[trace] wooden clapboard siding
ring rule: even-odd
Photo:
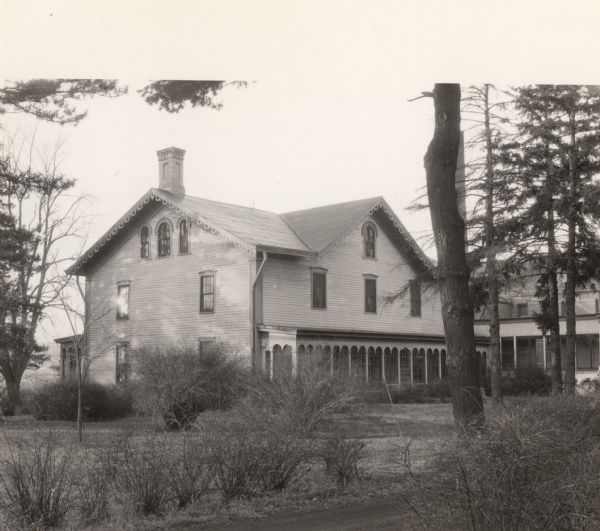
[[[355,228],[344,241],[324,255],[322,259],[299,258],[270,255],[263,273],[263,325],[312,328],[398,333],[431,334],[443,334],[439,294],[432,286],[423,285],[421,317],[410,317],[410,297],[407,284],[418,275],[407,260],[391,242],[379,225],[375,259],[363,258],[363,241],[360,227]],[[311,267],[321,267],[327,269],[327,309],[321,310],[311,308]],[[377,274],[377,314],[364,313],[364,274]],[[404,290],[403,294],[391,303],[388,298]],[[377,223],[374,218],[370,218],[371,222]]]
[[[190,254],[178,255],[178,242],[177,223],[180,217],[166,206],[153,210],[147,220],[142,216],[133,222],[127,232],[112,249],[105,250],[106,256],[88,275],[88,287],[90,295],[89,316],[89,351],[93,360],[90,370],[90,379],[104,383],[115,383],[115,350],[117,342],[127,342],[132,349],[145,344],[160,346],[171,344],[184,344],[196,346],[199,336],[225,338],[232,346],[232,351],[249,357],[251,348],[250,299],[251,255],[233,244],[195,224],[190,227]],[[199,313],[200,271],[215,270],[216,296],[214,313]],[[157,257],[157,226],[164,218],[172,223],[171,257]],[[121,281],[129,281],[129,320],[116,320],[116,304],[117,284]],[[149,225],[151,240],[151,260],[140,259],[139,232],[144,224]]]

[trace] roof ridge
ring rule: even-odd
[[[278,214],[278,216],[301,242],[309,249],[314,250],[300,235],[285,218],[284,214]]]
[[[262,212],[278,216],[281,214],[268,210],[262,209],[258,209],[254,207],[250,207],[248,206],[231,203],[200,197],[188,194],[183,197],[197,200],[206,201],[223,205],[255,211]],[[165,191],[159,188],[154,189],[163,192]]]
[[[295,210],[281,213],[282,216],[299,213],[300,212],[306,212],[306,211],[319,209],[343,205],[352,203],[365,202],[369,201],[380,200],[384,197],[380,195],[381,196],[376,196],[353,200],[336,203],[331,203],[319,206],[312,207],[308,208]]]

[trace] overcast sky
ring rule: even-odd
[[[337,0],[172,1],[104,0],[100,2],[0,0],[0,80],[39,77],[83,77],[118,78],[130,88],[128,96],[83,102],[90,115],[76,127],[51,125],[18,115],[3,115],[4,130],[29,134],[36,130],[41,143],[51,144],[60,136],[64,141],[62,171],[78,181],[76,191],[92,196],[90,241],[94,241],[149,188],[158,185],[156,150],[173,145],[185,149],[184,177],[187,194],[279,212],[379,195],[383,195],[416,239],[430,231],[429,213],[404,211],[426,183],[422,160],[433,130],[432,99],[408,100],[431,88],[434,81],[493,82],[504,86],[528,82],[600,83],[599,3],[595,0],[530,2],[447,1]],[[172,115],[146,104],[136,91],[151,79],[184,79],[240,79],[254,81],[246,87],[222,92],[223,110],[187,109]]]

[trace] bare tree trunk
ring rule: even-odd
[[[4,376],[7,394],[8,401],[6,406],[3,412],[5,416],[12,416],[15,414],[17,406],[20,405],[20,382],[21,378],[12,378],[10,377],[6,378],[6,375]]]
[[[490,120],[489,93],[489,87],[487,83],[484,87],[484,119],[486,150],[486,200],[485,223],[485,238],[487,253],[487,265],[486,277],[489,296],[490,367],[491,371],[491,393],[493,401],[497,403],[502,400],[502,368],[500,344],[499,305],[499,291],[498,287],[495,233],[494,219],[495,220],[494,206],[495,176],[492,152],[493,148]]]
[[[551,204],[548,213],[548,229],[547,236],[548,250],[547,267],[549,306],[549,318],[550,326],[547,328],[549,333],[547,347],[550,351],[551,357],[551,376],[552,394],[556,395],[560,393],[562,389],[562,362],[560,336],[559,307],[559,297],[557,271],[558,267],[555,228],[554,203],[554,199],[551,197]]]
[[[576,292],[576,233],[579,180],[578,171],[576,167],[575,138],[575,120],[574,111],[570,111],[570,132],[571,142],[569,150],[569,175],[571,188],[570,193],[568,225],[568,232],[566,274],[565,298],[566,314],[566,345],[565,368],[565,393],[574,394],[575,390],[575,359],[576,337],[576,314],[575,310]]]
[[[441,296],[443,321],[448,351],[448,364],[450,381],[452,389],[454,419],[459,429],[480,426],[484,419],[483,402],[480,390],[479,373],[479,362],[475,347],[473,307],[469,294],[469,273],[465,253],[465,224],[458,210],[455,178],[460,138],[460,103],[461,93],[459,84],[436,84],[433,93],[435,113],[435,129],[425,157],[428,196],[438,258],[437,273]]]
[[[83,423],[82,400],[82,387],[83,381],[82,377],[81,358],[80,354],[77,352],[78,346],[76,342],[77,373],[77,431],[78,441],[80,444],[83,440]]]

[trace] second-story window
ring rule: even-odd
[[[189,252],[189,238],[188,223],[185,219],[179,222],[179,254],[185,254]]]
[[[366,223],[363,227],[363,238],[364,252],[363,256],[367,258],[376,258],[376,239],[377,235],[375,227],[372,223]]]
[[[209,313],[214,312],[215,302],[215,277],[214,273],[206,273],[200,275],[200,285],[201,289],[200,298],[200,313]]]
[[[129,318],[129,284],[119,284],[117,288],[117,312],[116,316],[118,320],[125,320]]]
[[[410,297],[410,315],[416,317],[421,317],[421,285],[419,280],[415,279],[410,281],[409,285]]]
[[[376,277],[372,276],[366,276],[364,279],[365,306],[365,313],[376,313],[377,309],[376,286]]]
[[[158,256],[165,257],[170,255],[170,225],[166,222],[162,222],[158,228]]]
[[[150,257],[150,251],[149,230],[146,226],[141,229],[140,238],[140,255],[142,259],[146,259]]]
[[[526,303],[519,303],[516,308],[517,310],[517,317],[524,317],[528,316],[528,304]]]
[[[314,269],[312,272],[312,309],[326,309],[327,305],[327,289],[326,285],[327,275],[326,270],[318,269]]]

